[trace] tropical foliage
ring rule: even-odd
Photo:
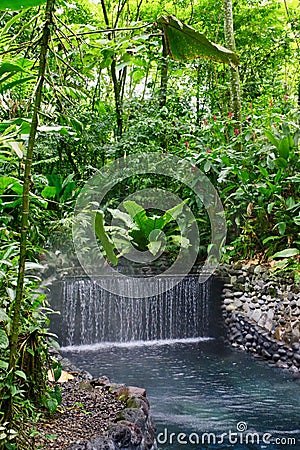
[[[300,101],[299,54],[300,9],[297,1],[257,0],[240,0],[233,8],[235,51],[223,32],[224,12],[231,2],[200,0],[172,2],[152,0],[93,1],[79,0],[2,0],[0,7],[0,263],[0,353],[0,447],[11,449],[28,447],[29,432],[23,424],[22,417],[34,417],[37,405],[43,405],[53,412],[60,402],[59,389],[46,387],[46,372],[54,363],[55,379],[59,377],[60,370],[48,355],[47,301],[38,289],[45,252],[54,259],[56,250],[67,256],[72,255],[71,232],[75,202],[86,180],[116,158],[142,152],[158,152],[172,154],[189,161],[193,172],[196,167],[204,172],[218,191],[225,209],[228,231],[224,260],[255,259],[292,270],[298,282],[300,241],[299,110]],[[176,214],[186,205],[194,212],[200,234],[200,257],[205,257],[210,239],[209,220],[198,204],[192,191],[183,184],[160,175],[136,176],[115,186],[95,214],[95,232],[111,263],[118,264],[114,238],[122,255],[132,247],[157,255],[166,239],[169,258],[175,257],[179,245],[189,247],[189,242],[181,237],[175,225]],[[139,202],[125,201],[125,211],[119,211],[119,204],[134,192],[153,187],[166,188],[183,200],[176,211],[147,211]],[[233,73],[239,67],[241,108],[239,114],[233,100]],[[109,226],[112,218],[119,219],[117,226]],[[120,220],[125,224],[125,231],[121,229]]]

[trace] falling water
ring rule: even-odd
[[[104,342],[117,342],[150,341],[173,339],[182,339],[208,336],[209,322],[208,302],[211,283],[199,284],[197,276],[188,276],[174,286],[174,279],[164,276],[148,279],[152,283],[160,283],[161,292],[154,297],[136,298],[124,297],[114,294],[116,282],[121,292],[120,285],[123,281],[118,278],[111,278],[106,281],[107,290],[102,288],[97,282],[87,278],[68,277],[62,281],[62,304],[55,308],[61,311],[60,323],[55,319],[52,328],[56,328],[62,345],[83,345]]]

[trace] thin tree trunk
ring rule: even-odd
[[[15,302],[14,300],[10,337],[10,348],[9,371],[14,375],[17,364],[18,341],[20,330],[20,323],[22,307],[26,258],[27,254],[27,235],[29,223],[29,199],[31,180],[31,170],[33,154],[39,118],[40,109],[42,98],[42,92],[47,62],[47,53],[53,19],[52,15],[55,0],[47,0],[45,16],[45,22],[41,42],[39,62],[38,79],[35,93],[34,106],[28,145],[25,165],[23,189],[22,202],[22,216],[20,236],[20,244],[19,263],[18,276]],[[11,420],[11,405],[12,399],[10,399],[10,404],[7,409],[7,420]]]
[[[161,108],[165,106],[166,104],[167,97],[168,79],[168,67],[167,52],[167,48],[165,40],[165,38],[163,35],[162,40],[163,48],[162,55],[161,74],[160,95],[160,106]]]
[[[241,131],[241,99],[240,86],[239,71],[237,66],[230,66],[229,70],[230,78],[230,82],[231,104],[233,114],[237,124],[237,128]],[[225,44],[228,49],[236,52],[236,47],[234,35],[233,17],[232,6],[232,0],[223,0],[224,12],[224,26]]]

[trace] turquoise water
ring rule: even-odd
[[[224,449],[246,450],[253,449],[277,449],[300,450],[300,380],[292,377],[291,375],[270,367],[246,354],[240,353],[227,348],[219,340],[198,338],[176,341],[161,341],[144,343],[100,344],[93,346],[76,347],[63,349],[63,353],[78,367],[90,371],[94,377],[106,375],[114,382],[145,387],[151,404],[152,415],[157,426],[157,436],[161,450],[185,450]]]

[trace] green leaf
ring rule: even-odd
[[[152,255],[154,255],[154,256],[160,251],[162,244],[162,242],[160,241],[151,241],[147,246]]]
[[[205,173],[209,172],[211,168],[211,163],[210,161],[206,161],[204,165],[204,168],[203,169]]]
[[[184,206],[189,200],[188,198],[181,203],[170,209],[166,211],[163,217],[164,221],[164,226],[170,222],[177,219],[182,213],[183,211]]]
[[[0,322],[6,322],[10,321],[10,319],[3,308],[0,308]]]
[[[29,261],[26,261],[25,266],[25,271],[32,270],[38,270],[42,269],[42,270],[46,268],[41,264]]]
[[[286,159],[285,159],[281,157],[276,159],[275,158],[275,162],[278,167],[282,169],[286,169],[288,167],[288,163],[287,163]]]
[[[18,369],[15,373],[17,376],[25,380],[25,381],[27,380],[27,376],[26,375],[23,371],[19,370]]]
[[[190,242],[189,239],[183,236],[179,235],[173,235],[169,238],[177,245],[181,245],[179,246],[186,249],[190,246]]]
[[[269,173],[268,172],[264,167],[260,166],[258,166],[258,168],[262,175],[267,178],[269,177]]]
[[[13,81],[10,83],[4,85],[0,85],[0,89],[1,93],[3,93],[7,91],[12,89],[15,86],[25,83],[31,80],[36,78],[33,76],[29,76],[24,78],[23,78]]]
[[[57,188],[54,186],[46,186],[41,193],[42,196],[47,199],[55,198],[55,197],[57,193]]]
[[[13,177],[1,176],[0,179],[0,194],[4,192],[7,189],[11,189],[19,195],[22,195],[23,187],[19,180]]]
[[[50,414],[54,414],[56,412],[58,405],[58,403],[56,399],[51,397],[47,397],[49,398],[44,399],[43,404],[44,402],[45,407],[49,410]]]
[[[146,238],[148,238],[152,230],[156,228],[160,228],[158,223],[156,227],[156,220],[148,217],[146,212],[144,208],[133,201],[130,200],[123,203],[124,207],[136,224],[139,229],[143,233]]]
[[[149,238],[150,242],[149,243],[147,246],[150,252],[155,256],[160,250],[165,241],[164,235],[162,231],[158,229],[155,229],[150,233]]]
[[[128,228],[132,228],[134,226],[134,222],[129,214],[123,212],[118,209],[113,209],[107,208],[107,210],[111,213],[112,217],[125,223],[125,224]]]
[[[62,367],[60,363],[54,362],[56,363],[52,364],[52,368],[54,376],[55,383],[56,382],[57,382],[61,376],[62,372]]]
[[[33,7],[39,6],[47,2],[45,1],[47,0],[1,0],[0,9],[1,10],[7,10],[5,9],[14,10],[18,10]]]
[[[5,141],[5,145],[15,152],[20,159],[23,157],[23,146],[21,142],[13,141]]]
[[[285,222],[281,222],[277,224],[279,232],[280,235],[283,236],[285,232],[286,228],[286,224],[287,225]]]
[[[291,257],[296,256],[300,253],[298,249],[296,248],[289,248],[284,250],[283,250],[274,254],[272,257],[275,258],[287,258]]]
[[[54,390],[55,391],[50,394],[52,398],[53,398],[57,401],[58,405],[61,405],[62,401],[62,396],[61,389],[56,385]]]
[[[15,73],[19,72],[23,72],[24,70],[23,68],[17,65],[9,63],[10,62],[4,62],[0,67],[0,76],[1,76],[5,73],[15,74]],[[1,79],[0,81],[1,83]]]
[[[298,216],[294,218],[294,223],[299,226],[300,226],[300,216]]]
[[[2,369],[7,370],[8,368],[8,362],[4,361],[5,360],[0,360],[0,369]]]
[[[275,137],[270,131],[266,130],[265,133],[266,136],[273,145],[274,146],[277,148],[278,148],[279,142]]]
[[[0,329],[0,349],[7,349],[9,346],[9,341],[7,336],[4,330],[2,329]]]
[[[116,256],[114,252],[114,246],[109,239],[104,228],[104,220],[103,213],[97,211],[95,217],[95,232],[97,237],[98,237],[109,260],[113,265],[117,265],[118,263],[118,259]]]
[[[181,60],[203,58],[208,59],[224,63],[238,65],[239,61],[237,55],[233,52],[223,47],[208,40],[205,35],[197,31],[193,28],[181,22],[174,16],[163,16],[158,19],[157,23],[162,26],[168,53],[173,60]]]
[[[15,14],[14,14],[12,18],[6,22],[4,27],[2,29],[0,35],[0,37],[5,35],[12,26],[15,23],[24,15],[24,11],[19,12],[21,13]]]
[[[286,160],[288,159],[290,150],[290,146],[289,137],[284,137],[284,138],[280,140],[278,147],[280,157],[285,159]]]
[[[272,241],[277,240],[282,238],[279,236],[270,236],[266,238],[262,241],[263,245],[264,245],[270,241]]]

